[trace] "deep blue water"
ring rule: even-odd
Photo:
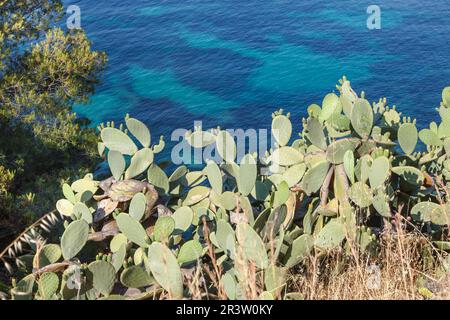
[[[96,93],[88,106],[75,106],[78,113],[91,119],[94,124],[109,120],[120,121],[127,112],[151,126],[153,135],[165,134],[170,140],[170,133],[177,128],[193,128],[193,120],[203,120],[206,128],[219,125],[231,128],[264,128],[270,126],[272,112],[281,107],[291,112],[294,125],[300,131],[301,119],[310,103],[320,103],[327,92],[336,91],[335,84],[342,75],[347,75],[357,93],[363,90],[371,101],[386,96],[390,105],[395,105],[404,113],[418,118],[418,125],[423,128],[427,122],[439,119],[434,109],[439,105],[442,88],[450,85],[450,2],[439,0],[424,1],[420,0],[339,1],[235,0],[224,1],[182,0],[155,1],[151,0],[65,0],[66,5],[75,4],[81,8],[83,28],[94,42],[94,48],[106,51],[109,56],[108,68]],[[367,6],[377,3],[381,8],[382,30],[370,30],[366,28]]]

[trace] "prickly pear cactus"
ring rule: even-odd
[[[262,299],[283,298],[287,270],[301,264],[313,255],[319,258],[334,250],[347,249],[351,246],[362,254],[369,255],[376,251],[378,230],[390,224],[394,214],[403,216],[423,232],[434,231],[428,235],[439,250],[448,250],[445,228],[450,224],[450,210],[447,197],[450,174],[450,88],[444,89],[438,111],[442,121],[419,131],[415,120],[403,116],[383,98],[371,104],[363,93],[358,96],[345,76],[333,92],[326,95],[321,104],[309,105],[301,133],[294,134],[296,122],[282,110],[273,112],[271,130],[275,145],[264,154],[245,154],[239,160],[235,138],[229,131],[219,128],[203,131],[199,127],[185,133],[184,140],[195,149],[217,148],[218,161],[206,161],[204,168],[175,167],[157,160],[166,145],[162,136],[155,143],[147,126],[139,120],[127,116],[119,127],[113,122],[100,125],[98,149],[110,171],[102,177],[91,174],[62,187],[64,198],[56,202],[56,212],[49,216],[57,224],[56,213],[63,222],[62,232],[54,231],[57,243],[45,242],[35,231],[25,235],[8,250],[8,254],[0,258],[11,271],[22,277],[10,289],[11,299],[117,299],[190,298],[189,284],[195,279],[215,295],[236,299],[249,297],[245,280],[250,275],[261,275],[261,290],[253,294]],[[49,225],[42,223],[42,229],[50,229]],[[10,264],[16,261],[17,271]]]

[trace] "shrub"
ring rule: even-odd
[[[382,242],[382,233],[394,234],[404,229],[425,234],[425,247],[438,262],[450,247],[448,240],[449,210],[448,195],[450,132],[450,87],[443,90],[443,101],[438,110],[442,121],[418,132],[414,121],[386,105],[386,98],[370,105],[362,93],[359,97],[350,86],[350,82],[343,78],[338,86],[340,96],[330,92],[324,99],[321,106],[314,104],[308,107],[308,118],[303,120],[303,130],[293,142],[290,116],[280,111],[273,113],[272,130],[277,146],[263,155],[247,154],[237,164],[235,140],[229,133],[219,128],[209,131],[188,132],[184,138],[195,148],[204,148],[215,143],[222,162],[218,164],[211,161],[201,170],[193,170],[181,165],[168,175],[167,164],[156,161],[164,146],[163,138],[154,143],[147,127],[137,119],[126,117],[125,126],[115,127],[114,123],[100,126],[99,154],[107,160],[112,176],[98,182],[92,174],[63,187],[64,198],[55,205],[65,224],[58,242],[48,244],[38,230],[50,230],[49,224],[58,222],[56,213],[50,213],[21,236],[2,259],[21,281],[15,281],[9,295],[14,299],[128,299],[202,297],[206,294],[210,297],[236,299],[247,298],[295,298],[298,294],[289,291],[286,285],[288,270],[301,265],[312,255],[318,259],[327,259],[329,252],[340,252],[343,256],[376,256]],[[423,151],[416,151],[419,139],[424,143]],[[15,261],[17,268],[10,266]]]

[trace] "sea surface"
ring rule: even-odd
[[[223,128],[270,128],[272,112],[280,108],[290,112],[295,128],[301,131],[301,120],[310,104],[322,102],[323,96],[336,90],[335,85],[343,75],[347,76],[357,92],[365,91],[368,98],[373,101],[386,96],[389,105],[394,105],[405,114],[417,118],[418,126],[422,128],[429,122],[440,119],[435,109],[441,100],[441,90],[450,84],[450,2],[440,0],[414,0],[340,1],[234,0],[211,1],[201,0],[171,0],[165,1],[143,0],[64,0],[65,5],[78,5],[81,10],[81,25],[93,42],[94,49],[106,51],[109,57],[108,67],[95,94],[88,105],[75,106],[76,113],[91,119],[94,125],[109,120],[120,122],[127,113],[149,124],[155,141],[159,135],[165,135],[170,149],[170,134],[177,128],[193,128],[194,120],[201,120],[205,129],[219,125]],[[381,30],[367,29],[368,6],[375,4],[381,8]]]

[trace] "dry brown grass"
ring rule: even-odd
[[[276,298],[281,298],[287,293],[296,292],[297,296],[307,300],[406,300],[429,299],[450,299],[450,274],[442,268],[443,262],[447,261],[446,257],[434,249],[428,239],[418,232],[407,232],[400,227],[395,231],[387,230],[381,237],[382,244],[376,254],[370,258],[356,250],[345,251],[341,249],[326,253],[316,253],[308,258],[302,265],[290,271],[286,285],[279,293]],[[221,266],[216,265],[195,273],[191,279],[189,289],[192,299],[227,299],[220,276]],[[248,300],[258,299],[264,290],[264,274],[256,271],[256,267],[237,254],[234,268],[242,276],[243,294]],[[210,283],[209,287],[205,283]]]
[[[450,299],[449,275],[441,269],[441,263],[445,258],[435,252],[427,253],[430,247],[427,239],[416,233],[407,234],[401,231],[396,233],[383,235],[381,248],[377,256],[370,259],[363,256],[344,256],[343,252],[335,252],[331,254],[324,260],[317,257],[311,257],[301,269],[293,270],[290,276],[290,291],[297,291],[302,293],[305,299],[312,300],[396,300],[435,299]]]

